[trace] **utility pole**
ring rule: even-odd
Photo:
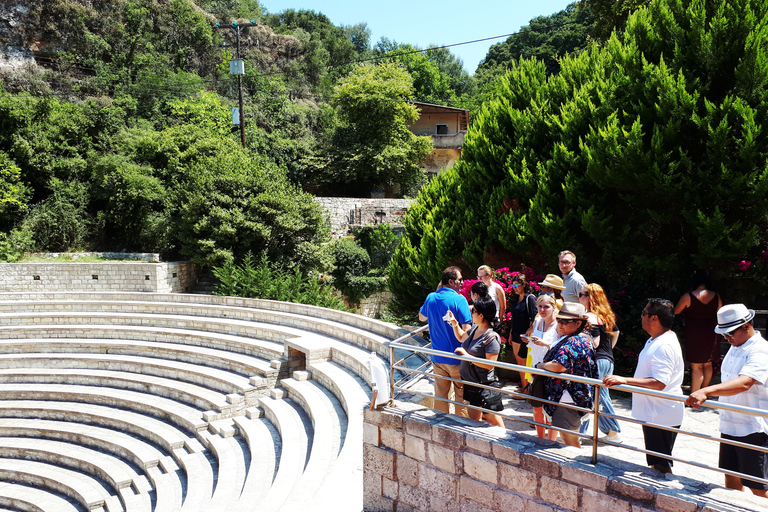
[[[242,86],[242,75],[245,74],[244,63],[240,56],[240,30],[241,26],[236,22],[232,22],[231,28],[235,30],[236,36],[236,58],[230,61],[230,74],[237,74],[239,108],[238,113],[242,147],[246,148],[243,103]],[[223,28],[220,23],[216,23],[214,28]],[[250,26],[254,26],[256,24],[254,20],[250,20]]]

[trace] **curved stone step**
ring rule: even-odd
[[[269,360],[283,358],[283,347],[282,343],[234,335],[175,328],[166,328],[143,325],[130,325],[80,324],[76,325],[56,324],[22,324],[20,325],[0,325],[0,339],[35,338],[82,338],[86,336],[90,338],[130,340],[171,343],[211,348],[249,355]]]
[[[214,469],[204,453],[199,451],[191,453],[182,448],[174,450],[174,456],[184,470],[186,477],[183,502],[181,512],[201,512],[218,509],[211,506],[211,498],[213,494],[215,475]]]
[[[84,446],[61,441],[20,437],[0,437],[0,458],[33,460],[70,468],[76,471],[89,474],[105,484],[110,486],[113,493],[117,493],[121,489],[132,486],[141,492],[148,492],[149,484],[144,476],[138,474],[130,465],[116,457]]]
[[[271,486],[260,505],[260,512],[267,512],[278,511],[289,497],[297,480],[303,472],[305,467],[309,442],[305,428],[299,415],[293,407],[284,400],[265,397],[259,400],[260,406],[266,417],[280,431],[281,441],[281,450],[278,468]]]
[[[104,452],[112,454],[131,463],[144,470],[157,466],[161,458],[166,456],[151,444],[139,438],[127,434],[118,430],[80,423],[40,419],[12,418],[0,418],[0,437],[27,437],[33,439],[47,439],[63,441],[89,447]]]
[[[125,355],[150,357],[207,366],[249,377],[257,375],[266,376],[276,376],[277,370],[273,368],[268,360],[260,358],[218,349],[172,343],[150,342],[131,340],[97,339],[90,338],[74,339],[27,339],[0,340],[0,353],[64,353],[73,354],[77,353]]]
[[[46,299],[49,294],[37,295],[35,300],[20,300],[0,302],[0,311],[15,313],[57,311],[90,311],[137,312],[150,311],[158,313],[226,318],[272,323],[308,330],[350,343],[370,351],[375,351],[384,357],[388,357],[388,342],[400,335],[396,326],[351,314],[312,306],[293,304],[286,308],[285,303],[255,299],[241,299],[229,297],[218,297],[202,299],[192,298],[185,294],[150,294],[151,300],[145,295],[127,293],[123,294],[101,294],[105,300],[94,300],[93,295],[72,294],[64,300]],[[116,297],[124,297],[130,300],[112,300]]]
[[[249,408],[246,417],[235,417],[233,420],[247,443],[250,451],[250,459],[243,488],[237,503],[232,508],[233,512],[252,511],[254,503],[260,502],[271,486],[277,469],[276,465],[280,450],[281,443],[279,433],[269,421],[261,417],[264,411],[259,408]]]
[[[0,368],[84,368],[125,372],[131,372],[178,380],[218,391],[225,394],[238,393],[247,397],[257,390],[249,384],[249,378],[234,373],[205,366],[151,357],[115,354],[57,353],[0,354]]]
[[[108,388],[115,390],[130,390],[149,393],[154,396],[167,398],[173,401],[187,404],[192,407],[204,411],[214,410],[223,414],[231,415],[235,413],[238,406],[244,409],[243,398],[240,394],[233,397],[238,403],[232,404],[227,399],[227,395],[197,385],[162,377],[119,371],[94,369],[62,368],[61,360],[54,360],[50,368],[26,368],[0,369],[0,384],[23,383],[37,383],[71,385]]]
[[[119,512],[124,510],[118,497],[112,494],[96,479],[83,473],[41,462],[17,459],[0,459],[0,480],[6,482],[16,482],[37,488],[48,489],[67,496],[75,500],[89,510],[96,510],[103,507],[109,512]]]
[[[202,434],[206,446],[215,454],[218,465],[215,486],[211,500],[220,510],[228,510],[230,504],[238,500],[242,491],[246,475],[246,462],[243,447],[236,437],[225,437],[207,432]]]
[[[347,415],[347,427],[340,452],[330,472],[326,475],[322,485],[315,496],[315,501],[322,503],[334,503],[339,511],[357,512],[363,508],[363,481],[362,477],[363,455],[363,411],[370,401],[368,386],[361,378],[337,364],[329,361],[313,364],[308,368],[312,373],[313,379],[320,383],[337,397],[343,406]]]
[[[11,383],[0,383],[0,395],[3,399],[22,400],[34,400],[78,402],[109,406],[136,411],[154,416],[174,424],[191,432],[195,432],[207,429],[208,423],[202,417],[202,411],[176,401],[160,396],[128,390],[91,386],[58,384],[36,383],[15,384]]]
[[[293,490],[281,509],[285,511],[299,510],[304,508],[321,486],[324,477],[332,466],[338,454],[342,432],[342,422],[346,431],[346,415],[341,405],[316,383],[308,380],[283,379],[280,384],[288,391],[289,397],[300,404],[311,418],[314,429],[314,435],[307,463],[302,474],[297,480]]]
[[[178,512],[182,507],[183,491],[182,479],[180,473],[180,469],[166,473],[158,466],[147,469],[146,474],[153,484],[155,491],[155,511],[159,512],[164,511]]]
[[[133,411],[118,409],[104,405],[77,402],[15,399],[8,397],[0,401],[0,418],[44,419],[93,425],[122,431],[149,441],[165,449],[169,453],[178,448],[186,446],[191,449],[190,437],[182,430],[157,418]]]
[[[32,486],[6,482],[0,482],[0,506],[6,507],[10,510],[18,511],[41,512],[80,512],[79,508],[67,499],[43,489]]]

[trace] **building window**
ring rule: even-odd
[[[436,134],[440,135],[444,135],[449,133],[447,124],[437,124],[436,127]]]

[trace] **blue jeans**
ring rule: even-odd
[[[598,419],[598,424],[599,430],[605,434],[612,430],[618,433],[620,430],[617,420],[600,415]],[[602,388],[600,391],[600,412],[615,415],[608,388]],[[596,359],[599,377],[601,380],[606,376],[612,374],[614,366],[613,362],[607,359]],[[589,419],[581,423],[580,433],[586,433],[589,426]]]

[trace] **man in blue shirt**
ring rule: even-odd
[[[428,322],[431,340],[433,349],[453,354],[455,349],[462,345],[454,336],[453,328],[443,318],[450,310],[465,332],[471,327],[471,314],[466,299],[458,293],[462,286],[463,280],[461,271],[458,267],[452,266],[445,269],[442,276],[440,288],[429,295],[419,312],[419,320]],[[431,356],[435,378],[434,387],[435,402],[434,408],[449,413],[449,403],[436,398],[448,399],[452,387],[454,388],[455,402],[463,403],[463,388],[461,384],[440,378],[441,376],[460,379],[460,361],[446,357],[436,356]],[[462,407],[456,406],[456,415],[467,416],[466,409]]]

